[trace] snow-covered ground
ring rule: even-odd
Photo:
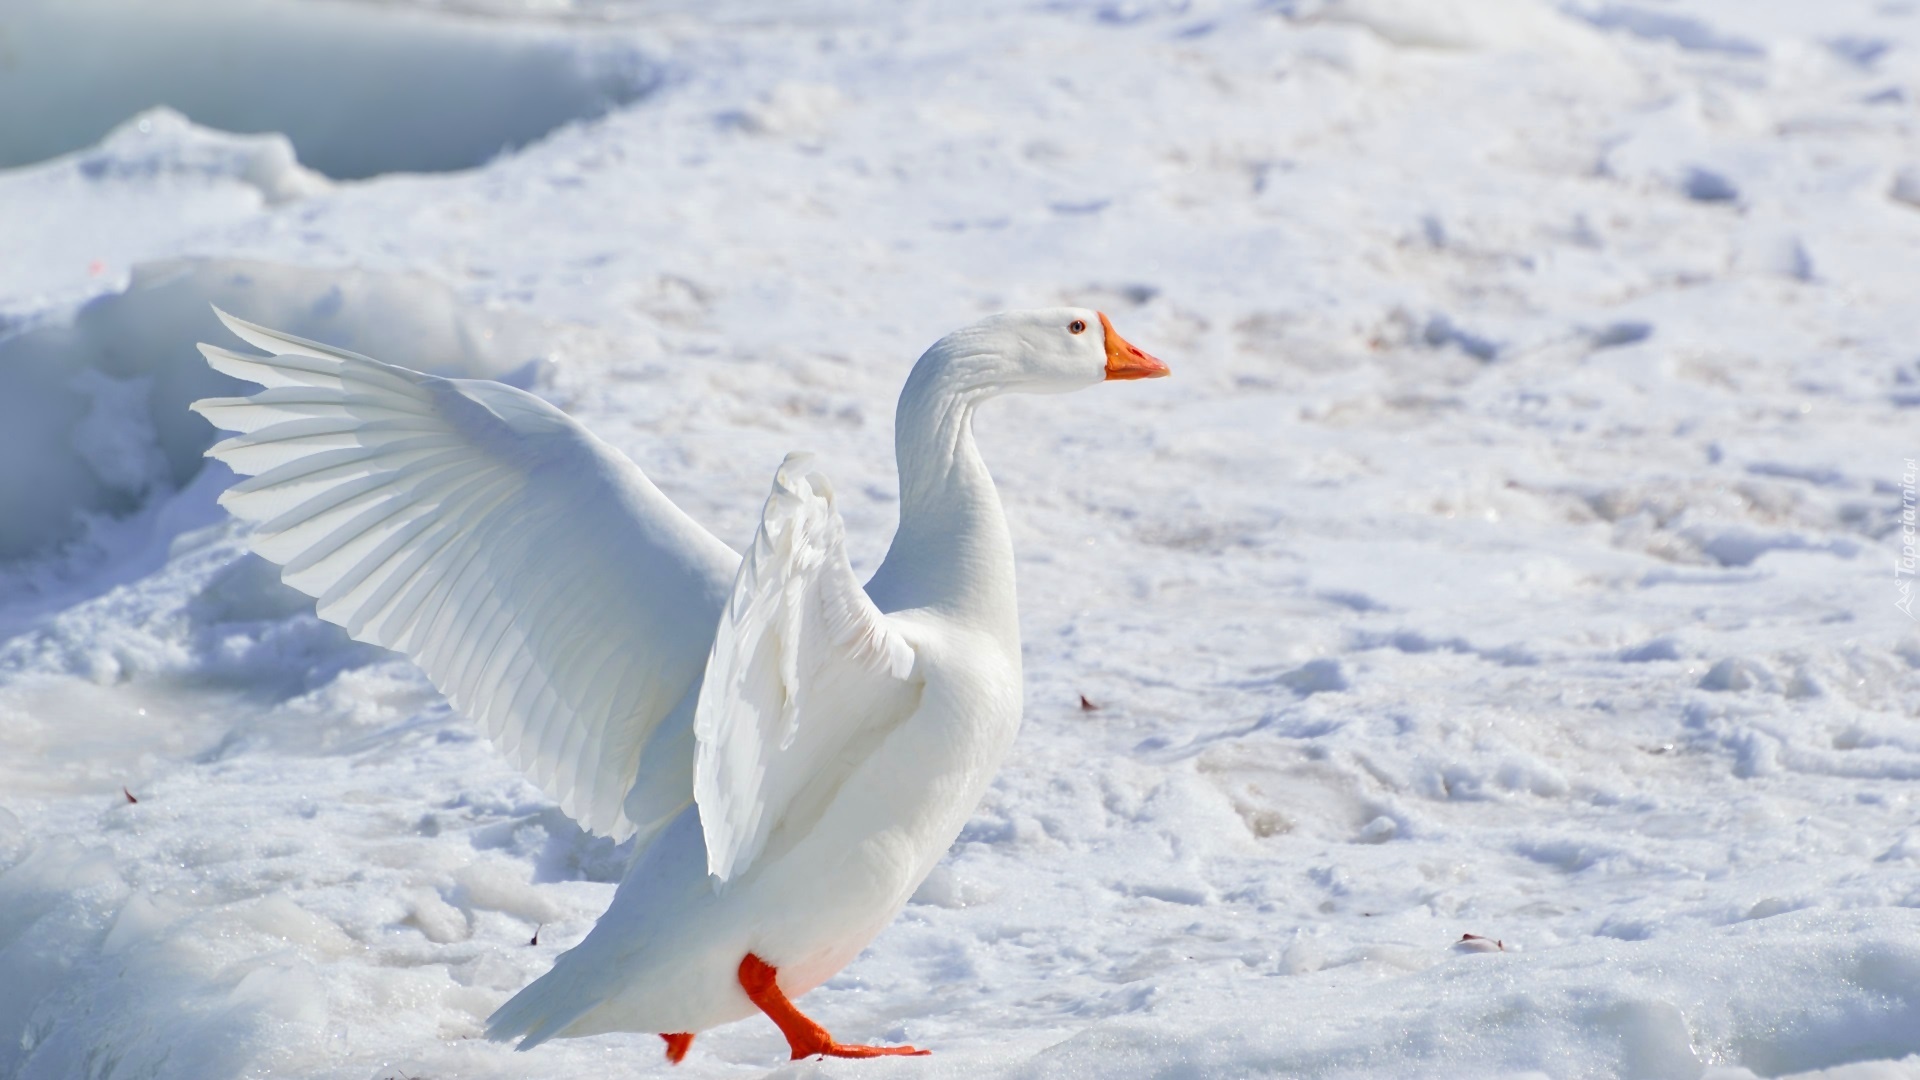
[[[426,369],[508,378],[573,411],[725,539],[744,542],[782,454],[811,448],[838,485],[860,569],[876,564],[893,523],[892,400],[922,347],[984,311],[1071,301],[1099,307],[1176,378],[996,404],[980,421],[1019,550],[1029,710],[1015,755],[951,855],[869,953],[802,1004],[843,1038],[915,1041],[931,1059],[783,1064],[786,1044],[764,1020],[704,1033],[675,1076],[1190,1077],[1920,1077],[1920,631],[1909,601],[1920,410],[1920,4],[1783,0],[1006,0],[969,4],[261,0],[14,0],[0,6],[0,350],[0,1078],[665,1076],[653,1035],[556,1042],[522,1057],[478,1037],[483,1017],[583,935],[609,899],[626,852],[584,836],[393,655],[350,642],[253,556],[213,500],[231,476],[197,458],[213,433],[183,404],[223,388],[190,343],[225,340],[206,304]]]

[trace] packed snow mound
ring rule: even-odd
[[[288,331],[444,375],[529,377],[537,368],[530,333],[462,306],[448,288],[427,278],[349,270],[319,270],[231,259],[174,260],[136,267],[129,289],[84,304],[66,324],[46,326],[0,341],[0,371],[8,372],[8,391],[0,396],[0,460],[32,464],[0,470],[0,558],[17,558],[79,534],[90,514],[125,515],[155,493],[180,488],[198,472],[216,433],[186,406],[200,397],[245,393],[251,388],[209,369],[194,344],[232,340],[212,314],[211,305]]]
[[[70,166],[86,179],[97,182],[177,184],[234,180],[258,192],[262,205],[277,205],[328,189],[326,178],[300,164],[289,141],[283,134],[236,135],[195,125],[178,111],[163,106],[150,109],[117,126],[99,145],[74,154]]]
[[[14,0],[0,10],[0,38],[6,49],[0,68],[0,167],[39,161],[87,145],[127,117],[162,104],[211,126],[235,132],[284,132],[311,166],[333,177],[356,178],[391,171],[436,171],[473,167],[572,121],[592,118],[643,97],[661,83],[661,68],[630,37],[617,32],[499,20],[364,3],[281,0],[206,0],[158,4],[127,0]]]
[[[0,207],[67,207],[67,213],[0,213],[0,276],[0,333],[10,308],[35,317],[124,285],[131,264],[153,259],[204,229],[325,192],[332,186],[326,178],[300,164],[284,134],[238,135],[196,125],[174,109],[148,109],[115,128],[98,144],[34,166],[0,172]]]

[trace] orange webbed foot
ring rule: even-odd
[[[931,1052],[910,1046],[886,1047],[840,1043],[832,1039],[826,1030],[795,1008],[776,984],[777,970],[750,952],[742,961],[737,972],[740,984],[754,1004],[776,1023],[789,1042],[792,1061],[816,1056],[849,1058],[868,1058],[884,1056],[928,1056]]]
[[[669,1062],[677,1065],[683,1061],[690,1048],[694,1038],[694,1033],[660,1033],[660,1037],[666,1042],[666,1056]]]
[[[853,1044],[844,1044],[830,1041],[825,1048],[814,1051],[817,1055],[829,1057],[850,1058],[868,1058],[886,1056],[930,1056],[931,1051],[916,1048],[910,1045],[894,1046],[877,1046]],[[807,1055],[796,1053],[795,1059]]]

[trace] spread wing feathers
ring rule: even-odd
[[[646,738],[698,680],[738,558],[676,507],[631,462],[542,399],[499,383],[438,378],[286,335],[218,313],[235,335],[273,355],[249,356],[202,344],[213,368],[267,388],[251,397],[200,400],[191,407],[219,427],[243,433],[212,446],[208,455],[251,477],[231,487],[219,501],[253,526],[253,550],[283,566],[282,580],[317,599],[317,613],[359,639],[397,650],[415,660],[455,707],[478,723],[508,757],[587,829],[623,839],[635,830],[621,808]]]
[[[804,471],[811,455],[793,454],[782,464],[716,634],[694,714],[697,745],[694,786],[707,848],[709,873],[724,883],[749,868],[784,820],[817,816],[850,770],[920,700],[913,649],[855,580],[845,551],[844,528],[825,477]]]

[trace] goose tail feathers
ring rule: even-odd
[[[583,999],[569,974],[563,974],[565,964],[557,964],[548,973],[527,986],[493,1013],[487,1020],[486,1037],[492,1041],[505,1042],[519,1038],[516,1051],[527,1051],[557,1036],[592,1008],[593,1001]]]

